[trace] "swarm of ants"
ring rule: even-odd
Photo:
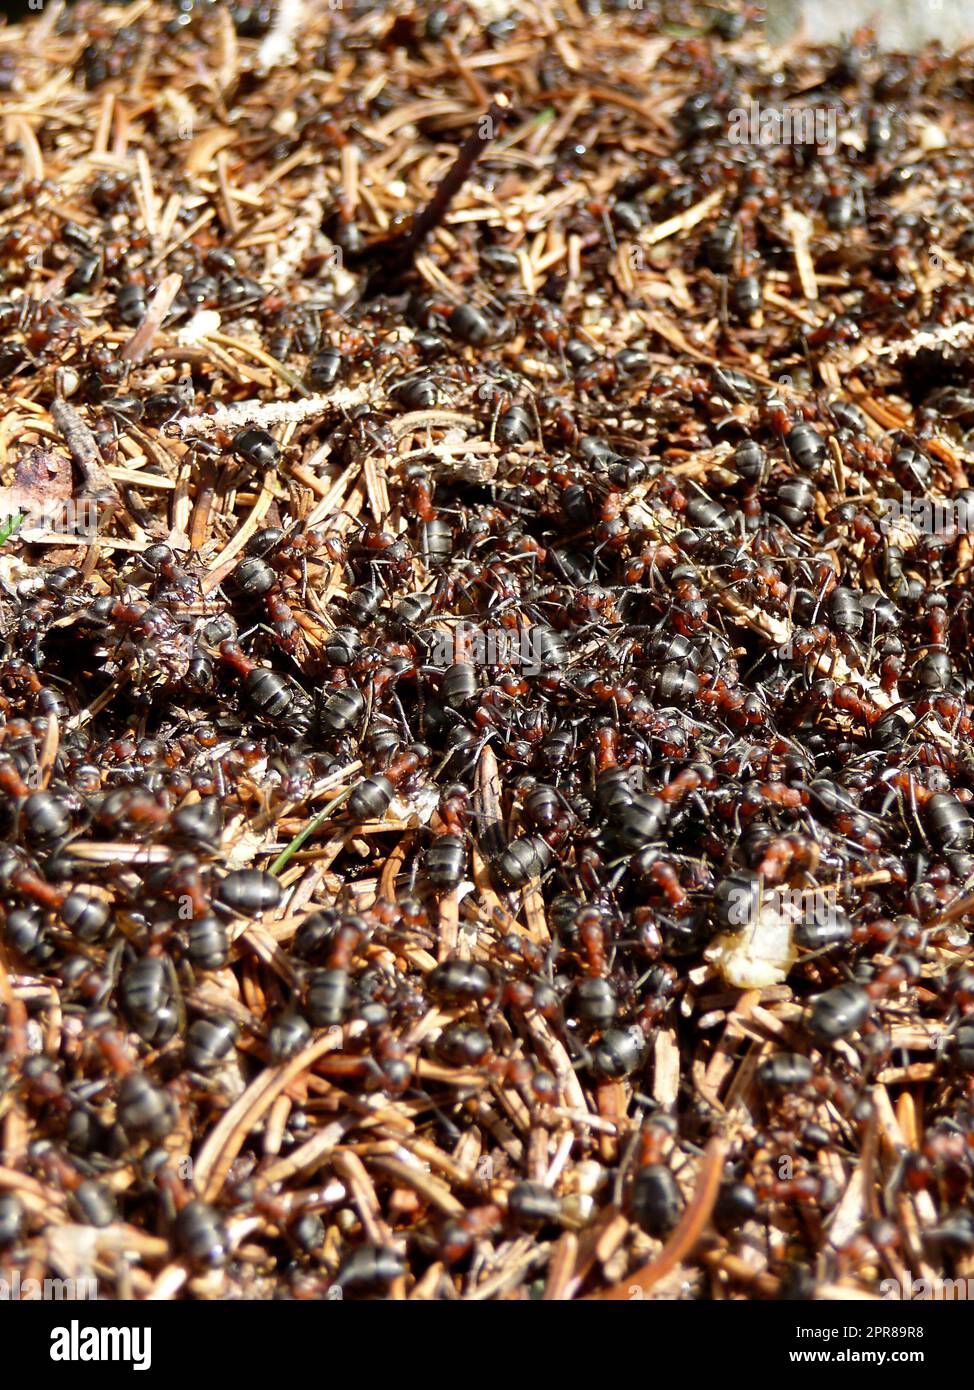
[[[974,205],[974,53],[884,54],[865,30],[840,47],[770,50],[755,8],[610,3],[280,6],[183,0],[127,9],[82,2],[0,32],[0,89],[9,141],[0,152],[0,482],[0,1272],[95,1278],[104,1297],[470,1299],[877,1297],[884,1279],[972,1272],[974,770],[970,563]],[[736,111],[825,112],[834,140],[741,139]]]

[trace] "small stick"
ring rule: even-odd
[[[169,274],[161,281],[138,327],[127,344],[122,349],[119,355],[123,360],[135,363],[141,361],[150,347],[177,295],[182,284],[182,277],[177,274]]]
[[[241,226],[240,220],[237,214],[233,193],[230,187],[226,150],[220,150],[217,156],[217,168],[218,182],[227,230],[231,237],[235,237],[239,234]]]
[[[429,233],[442,222],[452,202],[487,146],[494,138],[508,108],[508,99],[500,94],[468,137],[428,204],[414,219],[411,228],[400,236],[371,246],[366,253],[370,259],[382,254],[384,263],[373,271],[366,284],[363,297],[368,298],[387,290],[406,272]]]
[[[230,1166],[251,1131],[287,1085],[311,1066],[316,1059],[329,1051],[339,1049],[344,1041],[341,1029],[331,1029],[317,1038],[288,1062],[263,1071],[230,1108],[208,1136],[198,1155],[194,1176],[195,1188],[209,1201],[218,1195]]]
[[[707,1145],[693,1198],[686,1208],[681,1219],[658,1257],[602,1292],[590,1296],[589,1300],[629,1301],[636,1290],[646,1293],[689,1255],[703,1232],[715,1202],[723,1173],[724,1158],[728,1150],[728,1141],[715,1137]]]
[[[120,499],[114,483],[106,469],[95,436],[74,407],[68,402],[59,397],[51,403],[50,413],[84,479],[85,491],[92,497],[113,502],[115,506],[120,505]]]
[[[32,127],[24,117],[17,117],[12,120],[22,150],[25,176],[29,179],[38,182],[42,182],[45,176],[43,157],[37,138]]]
[[[683,212],[672,217],[654,227],[641,238],[642,245],[651,246],[679,232],[690,230],[701,221],[715,208],[720,205],[726,195],[724,189],[718,189]]]
[[[565,1232],[556,1244],[554,1252],[549,1263],[548,1276],[543,1295],[543,1301],[560,1301],[566,1297],[566,1292],[570,1284],[578,1253],[578,1238],[573,1232]]]
[[[818,299],[818,288],[815,275],[814,265],[809,249],[809,244],[812,228],[811,219],[790,205],[785,205],[782,215],[783,223],[791,238],[796,267],[804,296],[810,302]]]
[[[56,715],[51,711],[48,715],[46,730],[38,761],[38,765],[41,772],[41,788],[47,788],[54,766],[58,750],[60,738],[60,728]]]
[[[201,466],[192,516],[189,529],[189,544],[192,552],[200,551],[208,536],[210,514],[215,494],[217,478],[217,470],[215,464],[206,457]]]

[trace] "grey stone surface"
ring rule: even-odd
[[[834,41],[850,34],[861,24],[873,23],[883,48],[911,51],[934,39],[939,39],[949,48],[974,40],[974,0],[767,0],[768,36],[777,41],[790,35],[803,16],[807,35],[813,41]]]

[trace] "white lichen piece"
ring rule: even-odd
[[[434,786],[424,786],[406,798],[393,797],[387,815],[394,819],[405,821],[412,817],[417,817],[420,824],[428,824],[439,803],[439,792]]]
[[[718,937],[707,950],[707,958],[715,965],[725,982],[733,988],[746,989],[760,989],[784,982],[797,954],[794,942],[794,930],[799,912],[793,902],[773,891],[763,894],[752,922],[745,923],[741,932],[724,934]]]
[[[176,422],[181,436],[208,435],[218,429],[237,430],[250,426],[268,428],[285,423],[300,423],[307,419],[329,414],[369,401],[374,397],[374,388],[363,385],[352,388],[339,388],[327,394],[319,394],[296,400],[276,401],[245,400],[229,406],[219,406],[213,413],[188,416]]]
[[[273,24],[262,41],[257,53],[257,68],[264,73],[277,66],[290,65],[296,59],[295,39],[303,20],[306,0],[280,0]]]
[[[221,325],[221,315],[215,310],[207,309],[197,311],[176,334],[177,341],[181,346],[190,347],[198,345],[210,334],[219,332]]]

